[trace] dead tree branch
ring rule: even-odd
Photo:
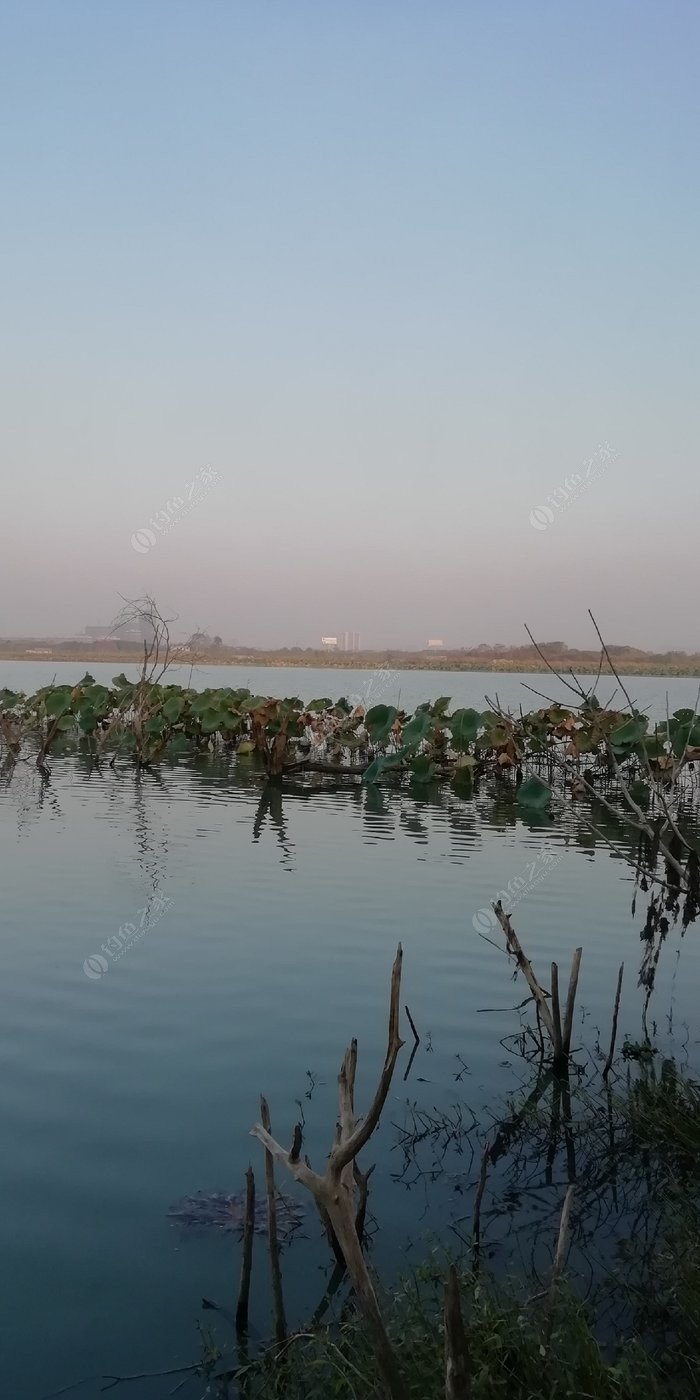
[[[407,1400],[396,1356],[388,1337],[360,1241],[358,1227],[364,1223],[362,1174],[359,1178],[360,1206],[356,1215],[354,1201],[357,1178],[355,1159],[378,1125],[389,1090],[399,1051],[403,1043],[399,1033],[399,1009],[402,951],[399,945],[392,970],[387,1051],[374,1098],[365,1117],[358,1124],[355,1113],[354,1093],[357,1062],[357,1043],[354,1039],[346,1051],[338,1078],[339,1094],[339,1120],[325,1172],[320,1176],[294,1149],[289,1153],[270,1135],[269,1118],[251,1129],[270,1157],[284,1166],[313,1196],[322,1219],[329,1222],[351,1279],[358,1305],[365,1318],[386,1392],[391,1400]]]

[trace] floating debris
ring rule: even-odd
[[[167,1214],[173,1223],[189,1228],[212,1228],[224,1231],[242,1233],[245,1219],[246,1196],[244,1192],[229,1194],[222,1192],[198,1193],[182,1197],[168,1209]],[[278,1233],[282,1239],[288,1239],[303,1223],[304,1207],[291,1197],[277,1193],[277,1221]],[[265,1233],[267,1229],[267,1202],[264,1197],[255,1201],[254,1227],[255,1233]]]

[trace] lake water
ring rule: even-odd
[[[326,696],[334,700],[345,694],[366,705],[380,703],[398,705],[411,712],[420,703],[446,694],[452,697],[453,707],[470,706],[483,710],[487,697],[497,697],[505,709],[535,709],[546,703],[541,694],[563,703],[576,697],[548,673],[400,671],[385,667],[374,671],[345,668],[226,666],[171,667],[167,678],[178,684],[189,684],[198,689],[221,686],[248,687],[256,694],[283,696],[298,695],[304,702]],[[694,707],[700,684],[696,677],[631,676],[622,679],[636,707],[663,718],[668,697],[670,713],[676,708]],[[0,687],[30,692],[50,683],[76,683],[82,672],[77,662],[10,661],[0,663]],[[129,679],[136,679],[140,669],[135,666],[111,662],[93,664],[89,671],[99,683],[107,684],[122,669]],[[604,705],[614,696],[614,703],[624,710],[626,702],[613,680],[603,678],[598,685],[597,694]],[[582,677],[585,685],[593,684],[595,677]]]
[[[0,839],[3,925],[0,1048],[0,1227],[2,1233],[1,1390],[13,1400],[37,1400],[75,1381],[79,1400],[100,1395],[99,1375],[157,1370],[196,1360],[201,1297],[234,1307],[240,1256],[239,1241],[225,1234],[184,1234],[166,1216],[173,1201],[199,1190],[239,1191],[250,1160],[262,1190],[260,1147],[249,1135],[262,1090],[270,1100],[273,1128],[286,1144],[302,1112],[305,1150],[321,1168],[335,1123],[337,1070],[348,1038],[359,1037],[358,1105],[366,1105],[385,1053],[389,973],[399,939],[405,948],[403,993],[422,1038],[407,1083],[409,1029],[380,1132],[363,1154],[376,1164],[371,1201],[379,1225],[372,1254],[386,1278],[419,1259],[422,1245],[470,1213],[479,1164],[480,1139],[507,1096],[524,1080],[522,1061],[506,1038],[520,1026],[513,1008],[526,994],[500,950],[478,935],[479,911],[516,876],[530,887],[515,907],[514,922],[534,966],[544,974],[556,956],[566,976],[574,947],[584,946],[575,1039],[589,1050],[607,1040],[618,964],[626,964],[619,1036],[640,1037],[642,996],[636,984],[644,910],[631,915],[632,872],[592,831],[580,803],[550,827],[531,825],[485,787],[474,799],[459,798],[449,786],[364,788],[307,779],[270,790],[253,759],[213,754],[137,776],[127,767],[91,773],[81,758],[54,756],[49,785],[23,765],[0,793]],[[700,974],[696,929],[683,936],[672,927],[663,949],[651,1009],[663,1047],[694,1056]],[[405,1174],[398,1136],[411,1112],[450,1106],[458,1099],[478,1125],[446,1175],[430,1186]],[[307,1207],[305,1229],[282,1256],[289,1320],[306,1320],[324,1290],[329,1252],[299,1187],[293,1190]],[[415,673],[400,676],[402,705],[450,692],[458,702],[478,704],[496,681],[505,704],[517,693],[518,677]],[[341,674],[215,669],[197,683],[243,683],[271,693],[336,694]],[[259,1336],[270,1331],[269,1271],[262,1239],[256,1238],[251,1317]],[[668,683],[672,708],[694,701],[696,682],[633,679],[639,703],[660,704]],[[178,1378],[132,1383],[116,1392],[137,1400],[169,1394]],[[0,685],[42,684],[41,666],[3,666]],[[118,959],[114,937],[129,922],[136,936]],[[496,1222],[489,1225],[496,1267],[506,1251]],[[560,1176],[547,1195],[555,1219],[563,1195]],[[202,1384],[178,1393],[198,1400]]]

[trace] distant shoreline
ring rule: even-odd
[[[323,652],[238,652],[227,648],[203,654],[175,653],[169,662],[172,667],[235,666],[286,669],[369,670],[449,672],[520,673],[542,674],[549,669],[538,655],[497,656],[444,652],[434,655],[388,651],[355,653]],[[134,649],[36,647],[28,648],[5,646],[0,649],[0,661],[56,663],[67,662],[89,667],[95,664],[111,664],[117,667],[140,665],[144,654]],[[694,655],[674,661],[652,654],[627,657],[614,648],[613,662],[619,674],[700,678],[700,656]],[[572,671],[582,675],[598,674],[599,657],[573,652],[549,657],[552,668],[566,675]],[[602,670],[609,674],[607,663]]]

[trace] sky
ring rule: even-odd
[[[114,618],[123,598],[152,593],[183,635],[198,627],[244,645],[316,645],[321,635],[354,628],[367,646],[523,642],[525,621],[539,638],[591,644],[590,606],[610,642],[700,650],[698,434],[699,238],[697,63],[700,15],[696,0],[550,0],[111,0],[4,0],[0,10],[0,636],[72,634]]]

